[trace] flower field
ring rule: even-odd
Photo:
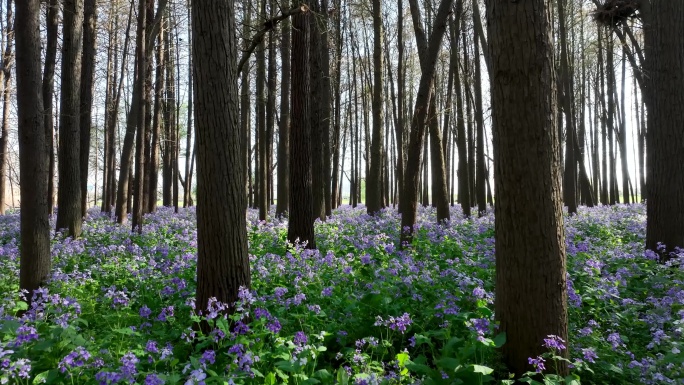
[[[432,208],[421,208],[415,246],[410,252],[397,249],[400,216],[389,208],[377,217],[366,216],[364,208],[342,207],[326,222],[316,222],[318,251],[286,246],[287,220],[259,224],[253,211],[248,212],[252,289],[241,291],[238,312],[228,320],[222,317],[223,304],[214,302],[198,317],[194,312],[196,249],[195,209],[182,209],[178,215],[165,208],[147,217],[142,236],[115,224],[95,210],[89,213],[81,240],[54,238],[52,279],[28,309],[19,292],[19,215],[0,216],[0,384],[316,384],[457,384],[512,383],[499,363],[497,347],[506,342],[494,323],[494,216],[466,220],[455,207],[450,224],[436,225]],[[658,265],[655,253],[644,251],[645,205],[619,206],[581,209],[577,216],[565,218],[568,256],[570,341],[561,341],[552,336],[540,342],[549,348],[549,354],[530,358],[531,382],[602,384],[684,384],[684,269],[676,258],[669,266]],[[542,375],[567,348],[573,368],[570,379]],[[198,326],[201,320],[207,321],[212,332],[202,333]]]

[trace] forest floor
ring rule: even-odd
[[[249,248],[253,281],[252,291],[242,290],[238,313],[232,316],[232,322],[221,317],[222,304],[214,303],[204,316],[214,330],[205,336],[197,327],[200,318],[193,315],[196,261],[196,225],[194,209],[182,209],[178,215],[165,208],[147,217],[143,235],[131,233],[129,227],[118,226],[96,211],[90,211],[81,240],[54,238],[51,283],[37,294],[32,307],[19,319],[15,315],[27,306],[18,293],[19,215],[0,216],[0,383],[97,384],[285,384],[454,384],[507,383],[496,352],[506,337],[497,333],[494,321],[494,215],[464,220],[459,208],[453,208],[451,223],[438,227],[432,208],[421,208],[415,246],[410,252],[397,250],[400,216],[388,209],[376,218],[365,215],[365,208],[343,207],[324,223],[316,222],[318,251],[286,248],[287,221],[258,222],[254,211],[248,212]],[[581,208],[578,215],[566,218],[570,336],[567,344],[573,368],[571,378],[590,384],[683,384],[684,267],[658,265],[654,253],[644,252],[645,206],[640,205]],[[552,368],[556,352],[552,349],[538,362]]]

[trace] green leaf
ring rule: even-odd
[[[325,381],[326,380],[331,379],[334,377],[333,376],[329,371],[325,369],[323,369],[316,371],[313,375],[313,377],[315,377]]]
[[[578,376],[573,374],[573,375],[566,376],[564,380],[567,385],[581,385]]]
[[[265,385],[276,385],[276,377],[275,373],[271,372],[265,377],[264,384]]]
[[[35,384],[39,384],[46,383],[49,375],[50,374],[50,370],[37,374],[32,383]]]
[[[456,368],[460,363],[458,359],[449,357],[443,357],[436,361],[438,367],[451,370],[455,370]]]
[[[479,373],[484,375],[488,375],[492,373],[493,373],[494,370],[491,368],[485,366],[479,365],[472,365],[473,371],[475,373]]]
[[[506,334],[507,333],[503,332],[499,334],[493,339],[496,348],[499,348],[505,344],[506,340]]]
[[[339,368],[337,372],[337,383],[340,385],[348,385],[349,383],[349,376],[344,368]]]
[[[398,362],[400,368],[403,368],[407,362],[408,362],[410,357],[409,356],[407,353],[400,353],[396,355],[396,358]]]

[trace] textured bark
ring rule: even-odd
[[[290,183],[289,182],[289,163],[290,145],[289,140],[291,119],[290,121],[290,99],[291,75],[290,71],[291,49],[291,26],[289,22],[281,24],[282,31],[281,56],[282,69],[281,76],[280,119],[277,156],[277,194],[276,217],[282,216],[288,211]]]
[[[620,102],[620,110],[621,114],[620,125],[620,130],[618,133],[618,142],[620,151],[620,155],[622,176],[622,183],[623,203],[628,204],[630,203],[630,193],[629,189],[630,183],[627,155],[627,142],[626,109],[627,107],[625,101],[626,65],[625,56],[623,53],[622,61],[621,89]]]
[[[164,77],[165,62],[164,64],[164,47],[163,40],[164,32],[163,28],[158,36],[155,56],[156,56],[154,100],[152,126],[152,138],[150,158],[150,174],[148,190],[150,195],[149,197],[147,211],[152,212],[156,210],[157,202],[157,192],[159,165],[160,147],[160,138],[162,131],[163,119]],[[192,78],[190,75],[189,80],[189,91],[188,98],[192,101]],[[189,102],[189,121],[191,118],[191,102]],[[189,71],[191,76],[192,67],[190,67]]]
[[[474,92],[475,96],[474,105],[475,109],[476,135],[476,177],[475,182],[476,196],[478,211],[478,216],[483,216],[486,212],[487,207],[486,196],[486,190],[487,176],[484,152],[485,149],[484,117],[482,98],[482,80],[480,60],[480,43],[478,42],[477,29],[474,43],[474,66],[475,70],[474,77]]]
[[[372,0],[373,26],[373,90],[372,107],[373,123],[371,143],[369,174],[367,180],[366,187],[367,213],[374,214],[381,210],[382,206],[382,198],[381,193],[382,177],[381,173],[383,161],[383,91],[383,64],[382,45],[383,39],[381,0]]]
[[[246,169],[245,178],[245,189],[247,193],[248,201],[248,207],[252,207],[253,203],[252,188],[252,177],[251,158],[252,154],[250,116],[251,109],[250,86],[250,70],[243,69],[241,72],[240,93],[240,134],[243,139],[242,147],[246,149],[244,159]],[[248,0],[243,0],[243,7],[245,13],[243,19],[243,35],[246,36],[249,34],[251,15],[251,7]],[[247,50],[248,42],[244,40],[243,50]]]
[[[92,112],[95,64],[96,46],[96,0],[85,0],[84,5],[83,34],[83,49],[80,91],[80,158],[79,162],[80,166],[81,199],[82,217],[85,217],[88,204],[87,202],[88,184],[88,172],[90,157],[91,122]]]
[[[568,213],[572,215],[577,212],[577,162],[575,148],[575,131],[573,111],[572,105],[574,98],[572,82],[573,82],[572,75],[569,67],[568,48],[568,43],[565,10],[565,2],[568,0],[557,0],[558,9],[559,29],[561,51],[560,78],[563,92],[562,101],[566,134],[565,151],[566,151],[564,172],[563,177],[563,199],[565,204],[568,208]]]
[[[401,240],[402,246],[411,242],[417,213],[417,195],[419,184],[419,175],[421,160],[421,152],[429,116],[429,108],[430,100],[433,94],[434,75],[436,70],[437,59],[443,37],[446,31],[448,19],[453,0],[442,0],[439,6],[431,35],[428,41],[421,67],[422,72],[411,123],[410,139],[408,149],[408,158],[406,166],[404,189],[405,204],[401,222],[402,230]],[[417,12],[418,8],[416,0],[411,0],[410,3],[417,37],[422,32],[422,28],[416,20],[420,21]]]
[[[80,155],[80,99],[82,39],[83,19],[83,0],[66,0],[64,4],[63,21],[63,32],[60,104],[58,166],[59,183],[58,194],[58,210],[55,229],[64,231],[64,236],[80,237],[82,221],[81,192],[79,159]]]
[[[314,17],[309,17],[310,27],[310,45],[309,52],[311,65],[310,72],[310,100],[309,104],[310,112],[310,130],[313,204],[313,217],[325,220],[325,181],[330,177],[326,177],[324,167],[324,157],[323,132],[329,129],[329,119],[324,115],[323,94],[323,78],[330,75],[324,72],[322,54],[322,29],[317,20],[321,11],[320,0],[314,0],[310,2]]]
[[[138,36],[140,46],[137,48],[141,52],[137,67],[138,82],[135,86],[140,87],[140,94],[141,96],[137,105],[132,105],[130,109],[137,109],[137,126],[135,142],[135,160],[134,164],[135,180],[133,186],[133,198],[132,229],[142,233],[143,200],[144,172],[144,164],[145,160],[144,147],[144,140],[146,121],[146,113],[149,95],[147,83],[148,79],[148,58],[145,54],[147,41],[147,27],[149,23],[149,14],[148,9],[154,2],[154,0],[141,0],[139,8],[139,20],[138,31],[141,35]]]
[[[249,288],[251,283],[245,218],[246,196],[244,186],[244,151],[237,119],[238,115],[237,73],[236,68],[238,46],[236,40],[236,28],[232,1],[193,2],[192,11],[192,39],[194,70],[195,119],[197,147],[197,191],[198,197],[197,218],[198,225],[197,236],[198,249],[196,307],[197,312],[206,309],[209,298],[213,297],[229,306],[229,312],[233,311],[240,287]]]
[[[265,134],[263,147],[265,152],[263,169],[264,173],[263,180],[264,182],[265,210],[267,214],[269,210],[272,200],[272,193],[273,181],[272,177],[273,151],[273,140],[276,112],[276,85],[277,81],[275,31],[272,29],[269,33],[268,46],[266,96],[266,117]],[[269,8],[272,16],[275,6],[274,2],[271,0]]]
[[[502,350],[504,362],[510,371],[518,376],[531,369],[527,358],[538,356],[547,350],[543,345],[543,339],[552,334],[567,340],[567,296],[564,234],[560,185],[560,152],[555,119],[556,99],[550,9],[544,0],[534,0],[517,3],[488,0],[487,5],[487,20],[492,69],[491,79],[493,120],[496,200],[495,204],[496,256],[496,280],[495,313],[500,325],[499,331],[506,333],[507,341]],[[567,375],[567,365],[560,361],[548,370]]]
[[[11,75],[13,59],[13,55],[12,51],[14,36],[14,29],[13,25],[14,19],[12,9],[12,1],[8,0],[6,7],[6,16],[7,18],[4,30],[0,32],[4,34],[5,46],[2,55],[2,69],[0,72],[0,84],[2,84],[3,108],[0,142],[0,215],[3,215],[5,211],[5,199],[6,182],[9,176],[8,163],[9,121],[11,88]],[[54,59],[53,64],[54,69]]]
[[[649,85],[646,97],[648,112],[648,126],[646,134],[648,189],[646,248],[656,250],[660,241],[666,246],[665,252],[684,247],[684,202],[681,198],[681,193],[684,189],[684,171],[681,166],[684,162],[684,104],[684,45],[681,40],[684,35],[684,1],[651,1],[651,8],[646,14],[645,27],[646,67],[649,74]],[[669,259],[669,254],[662,253],[662,260]]]
[[[459,56],[459,45],[460,19],[456,18],[451,22],[450,34],[452,49],[451,55],[452,67],[454,67],[454,79],[456,94],[456,105],[457,109],[456,120],[456,144],[458,152],[458,199],[465,217],[470,217],[471,213],[470,185],[470,181],[468,169],[468,153],[464,112],[461,81],[461,72],[459,68],[460,57]],[[462,0],[457,0],[457,9],[462,11]]]
[[[292,88],[291,106],[290,155],[290,210],[287,240],[292,243],[298,241],[307,242],[307,248],[315,248],[313,204],[311,160],[311,135],[309,111],[310,68],[309,64],[310,32],[310,11],[293,16],[292,21],[293,26],[292,39],[291,72]]]
[[[256,183],[257,187],[256,200],[255,204],[259,212],[259,220],[266,220],[268,209],[267,190],[268,186],[267,181],[267,151],[266,124],[266,96],[265,92],[266,72],[266,59],[265,55],[266,45],[263,39],[257,47],[256,56],[256,100],[257,152]],[[259,0],[259,6],[260,12],[257,19],[266,20],[266,0]]]
[[[437,208],[437,221],[442,222],[450,219],[450,213],[448,197],[448,190],[446,174],[446,168],[445,153],[442,146],[442,137],[439,126],[437,115],[435,97],[433,97],[431,101],[429,124],[430,136],[431,175],[432,195],[432,204]]]
[[[47,189],[48,209],[50,215],[53,215],[55,200],[55,180],[54,176],[55,170],[54,141],[54,113],[53,108],[54,86],[54,78],[56,66],[57,45],[59,21],[59,0],[49,0],[46,18],[46,41],[42,90],[43,100],[43,105],[45,109],[44,124],[46,132],[46,138],[49,158],[48,185]]]
[[[320,46],[322,71],[323,75],[322,80],[322,99],[321,97],[323,128],[322,136],[323,152],[323,173],[324,195],[324,217],[332,215],[332,183],[331,176],[332,172],[331,167],[331,146],[330,129],[332,121],[331,104],[331,78],[329,44],[329,37],[328,33],[329,27],[329,23],[328,0],[321,0],[321,48]]]
[[[403,16],[404,12],[403,0],[398,0],[398,13],[397,18],[398,30],[397,43],[398,47],[397,84],[397,120],[395,129],[396,133],[397,158],[396,163],[396,173],[398,197],[398,213],[403,213],[403,202],[404,178],[406,146],[405,135],[405,85],[404,52],[405,49],[403,32],[404,28]]]
[[[29,291],[26,297],[30,300],[34,291],[46,282],[50,271],[50,230],[48,216],[47,184],[48,170],[47,142],[44,124],[41,81],[40,0],[35,0],[16,1],[16,43],[18,126],[20,169],[20,190],[22,206],[20,219],[21,237],[20,260],[20,289]]]
[[[341,180],[344,175],[340,170],[340,154],[342,157],[342,164],[344,164],[344,151],[340,152],[340,145],[347,147],[344,141],[344,134],[341,127],[341,118],[342,112],[341,97],[342,51],[343,47],[342,32],[341,12],[335,12],[336,18],[334,43],[335,45],[335,68],[334,83],[333,87],[334,91],[334,115],[333,134],[330,145],[332,154],[331,177],[331,209],[339,207],[342,203],[341,184]],[[335,0],[334,8],[341,9],[341,0]]]

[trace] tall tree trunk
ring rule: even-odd
[[[41,75],[40,1],[36,0],[16,1],[16,45],[18,128],[20,167],[20,193],[22,205],[20,220],[21,237],[19,287],[27,292],[26,297],[30,301],[35,290],[46,283],[50,272],[50,227],[48,215],[47,187],[48,169],[47,145],[42,98]]]
[[[421,152],[429,117],[429,110],[430,100],[433,95],[434,77],[436,71],[437,59],[443,37],[446,31],[449,16],[453,0],[441,0],[430,38],[423,40],[428,42],[427,48],[424,52],[421,68],[421,76],[411,124],[410,139],[408,150],[408,158],[405,176],[404,195],[406,202],[402,216],[401,227],[402,231],[401,238],[402,246],[411,243],[417,214],[417,196],[419,176],[419,169],[421,162]],[[411,10],[413,17],[416,35],[425,34],[420,23],[419,8],[416,0],[410,0]]]
[[[148,190],[150,195],[148,201],[147,211],[152,212],[156,211],[157,201],[157,192],[159,165],[160,139],[162,131],[163,121],[164,77],[165,64],[164,61],[164,29],[161,29],[157,39],[156,56],[154,99],[152,126],[152,139],[150,157],[150,174]],[[192,77],[190,75],[188,85],[189,89],[189,99],[192,100]],[[191,121],[191,103],[189,103],[188,111],[188,120]],[[189,76],[192,72],[191,65],[189,68]]]
[[[263,169],[265,174],[263,178],[266,188],[264,188],[264,195],[266,195],[265,205],[266,213],[268,213],[270,207],[272,194],[272,166],[273,162],[272,153],[273,132],[275,124],[276,108],[276,85],[277,81],[275,32],[273,29],[269,32],[268,47],[267,78],[266,121],[266,125],[264,141],[264,148],[265,152]],[[273,17],[275,3],[271,0],[269,8],[270,10],[270,17]]]
[[[397,121],[395,129],[396,133],[397,151],[396,169],[398,198],[398,213],[403,213],[403,202],[405,159],[406,150],[405,131],[405,80],[404,57],[404,21],[404,11],[403,0],[398,0],[398,13],[397,17],[398,31],[397,42],[398,48],[397,81]]]
[[[323,129],[322,135],[323,153],[323,168],[324,200],[325,206],[324,215],[329,217],[332,213],[331,158],[331,146],[330,129],[332,120],[331,105],[331,78],[329,44],[329,37],[328,33],[329,27],[329,9],[328,0],[321,0],[322,25],[321,26],[321,48],[320,46],[322,70],[323,74],[322,81],[322,99],[321,97]]]
[[[538,356],[548,350],[543,345],[543,339],[552,334],[567,341],[568,331],[565,241],[560,186],[560,151],[555,124],[556,97],[550,8],[545,0],[533,0],[519,3],[487,1],[487,19],[489,46],[492,62],[492,99],[495,166],[495,186],[497,197],[495,205],[496,251],[496,280],[495,313],[500,325],[500,332],[505,332],[507,341],[502,350],[504,362],[510,371],[518,376],[530,370],[529,358]],[[562,376],[567,374],[567,363],[558,360],[550,370]],[[566,356],[567,351],[559,351],[559,355]]]
[[[80,131],[79,127],[80,113],[81,57],[83,47],[81,43],[83,28],[83,0],[66,0],[64,4],[63,21],[63,33],[61,82],[59,142],[59,163],[58,168],[59,178],[58,201],[58,211],[56,223],[56,230],[64,230],[65,236],[79,237],[81,233],[82,217],[80,171],[79,163],[80,151]]]
[[[92,115],[93,93],[96,49],[96,0],[85,0],[84,5],[83,36],[83,49],[80,91],[80,162],[81,203],[82,211],[82,217],[85,217],[87,208],[88,178],[88,169],[90,158],[91,119]]]
[[[451,21],[450,35],[452,47],[451,54],[451,66],[454,67],[454,79],[456,94],[456,101],[457,111],[456,124],[457,128],[456,137],[456,143],[458,154],[458,200],[461,205],[463,213],[465,217],[470,217],[471,213],[470,183],[468,161],[468,153],[464,113],[461,80],[461,73],[459,69],[459,40],[463,0],[458,0],[456,17]]]
[[[317,17],[310,17],[309,22],[311,23],[309,36],[310,42],[310,60],[311,64],[310,71],[310,100],[309,104],[310,112],[309,119],[310,119],[312,183],[313,203],[313,218],[325,219],[325,194],[324,181],[326,177],[324,173],[323,131],[328,129],[328,125],[329,121],[324,118],[323,105],[322,101],[323,95],[323,78],[329,74],[323,74],[322,45],[321,27],[318,23]],[[320,0],[310,1],[311,10],[316,14],[321,13]]]
[[[566,22],[565,5],[566,0],[557,0],[561,54],[560,76],[562,87],[562,107],[565,117],[566,138],[565,147],[566,152],[563,179],[563,199],[570,215],[575,214],[577,210],[577,162],[575,150],[575,130],[572,104],[574,99],[572,74],[570,69],[568,53],[568,43]]]
[[[370,165],[369,172],[366,183],[366,202],[367,212],[372,215],[381,210],[382,206],[381,188],[382,182],[382,178],[381,173],[383,161],[383,117],[383,57],[382,50],[383,38],[381,0],[372,0],[373,26],[373,88],[372,110],[373,120],[373,126],[371,142],[370,160]]]
[[[645,17],[646,69],[650,76],[645,98],[648,110],[648,127],[646,132],[648,189],[646,249],[657,250],[659,242],[666,245],[661,257],[664,261],[671,257],[667,252],[684,247],[684,202],[681,198],[681,192],[684,188],[684,172],[681,167],[684,162],[684,112],[684,48],[681,38],[684,34],[684,2],[676,1],[652,1],[651,5],[652,9],[646,9],[647,5],[642,5]]]
[[[620,121],[621,121],[618,141],[619,141],[621,164],[622,177],[623,203],[628,204],[630,203],[630,193],[629,189],[630,181],[627,154],[627,140],[626,105],[625,101],[626,71],[626,66],[625,55],[623,54],[622,59],[621,90],[620,105],[621,117]]]
[[[268,209],[267,190],[268,186],[267,179],[267,145],[268,141],[266,135],[267,130],[266,125],[267,114],[266,109],[266,96],[265,92],[266,80],[266,45],[263,39],[257,47],[256,56],[256,118],[257,134],[256,138],[257,142],[257,174],[256,181],[257,187],[256,200],[255,204],[258,209],[258,214],[259,220],[264,221],[266,220]],[[266,7],[266,0],[259,0],[259,20],[267,20]]]
[[[476,178],[475,182],[476,190],[476,196],[479,216],[483,216],[486,212],[487,207],[486,198],[486,169],[484,151],[484,121],[482,97],[482,80],[480,60],[480,43],[478,42],[477,29],[476,30],[476,35],[474,39],[474,54],[475,82],[474,86],[475,102],[475,117],[477,130],[476,137],[477,144],[476,147]]]
[[[44,124],[46,132],[47,149],[49,158],[48,185],[47,189],[48,209],[50,215],[52,215],[54,210],[55,196],[54,175],[55,171],[54,142],[54,115],[53,108],[54,86],[54,79],[56,64],[59,18],[59,0],[51,0],[48,4],[46,19],[46,40],[45,57],[42,89],[43,101],[43,105],[45,109]],[[4,188],[1,189],[4,194]]]
[[[245,181],[245,188],[247,192],[248,207],[252,207],[253,203],[252,186],[252,178],[251,157],[252,155],[250,110],[251,112],[250,87],[250,72],[247,68],[243,68],[241,75],[240,94],[240,130],[243,141],[242,145],[245,150],[245,159],[244,159],[246,170]],[[248,36],[250,31],[251,7],[248,0],[243,0],[243,7],[245,14],[243,20],[243,35]],[[244,41],[243,50],[247,49],[249,44],[246,38]]]
[[[12,51],[14,36],[14,22],[12,8],[12,1],[8,0],[5,13],[7,18],[4,31],[0,31],[4,36],[5,47],[2,53],[2,69],[0,72],[0,84],[2,84],[3,103],[2,124],[0,140],[0,215],[5,214],[6,196],[5,198],[6,187],[6,183],[9,178],[9,171],[8,167],[9,151],[8,146],[9,140],[9,123],[11,87],[11,74],[13,59]],[[53,52],[56,52],[56,37],[55,35],[54,48]],[[54,78],[54,58],[52,61],[53,75]],[[53,26],[48,26],[49,30]],[[46,58],[46,67],[47,63],[48,58]]]
[[[198,148],[198,199],[197,218],[198,222],[197,239],[198,249],[196,307],[197,312],[206,310],[210,297],[228,305],[227,312],[231,313],[241,288],[249,289],[251,282],[247,242],[245,209],[246,199],[244,184],[244,152],[237,120],[238,113],[237,76],[236,68],[238,47],[235,34],[236,28],[234,17],[233,2],[194,2],[192,6],[192,39],[196,106],[195,114]]]
[[[288,211],[290,186],[289,175],[289,168],[290,146],[289,140],[290,132],[290,111],[291,61],[291,26],[288,22],[284,22],[281,26],[282,30],[281,55],[282,68],[281,73],[280,119],[277,158],[277,173],[278,179],[276,213],[276,217],[281,217]]]
[[[334,120],[332,141],[330,145],[332,154],[331,177],[331,209],[335,209],[341,205],[342,198],[340,192],[341,180],[343,176],[340,172],[340,147],[343,140],[341,126],[341,117],[342,113],[341,100],[342,90],[341,92],[342,56],[343,41],[342,39],[341,0],[335,0],[334,6],[338,11],[336,12],[335,43],[335,79],[333,84],[334,96]]]
[[[290,180],[291,184],[289,225],[287,240],[293,244],[298,241],[307,243],[307,248],[315,248],[313,202],[311,160],[311,135],[309,106],[310,78],[309,74],[310,34],[316,31],[310,31],[312,14],[309,10],[304,11],[292,17],[292,44],[291,67],[292,92],[291,103],[291,115],[292,123],[290,133]]]

